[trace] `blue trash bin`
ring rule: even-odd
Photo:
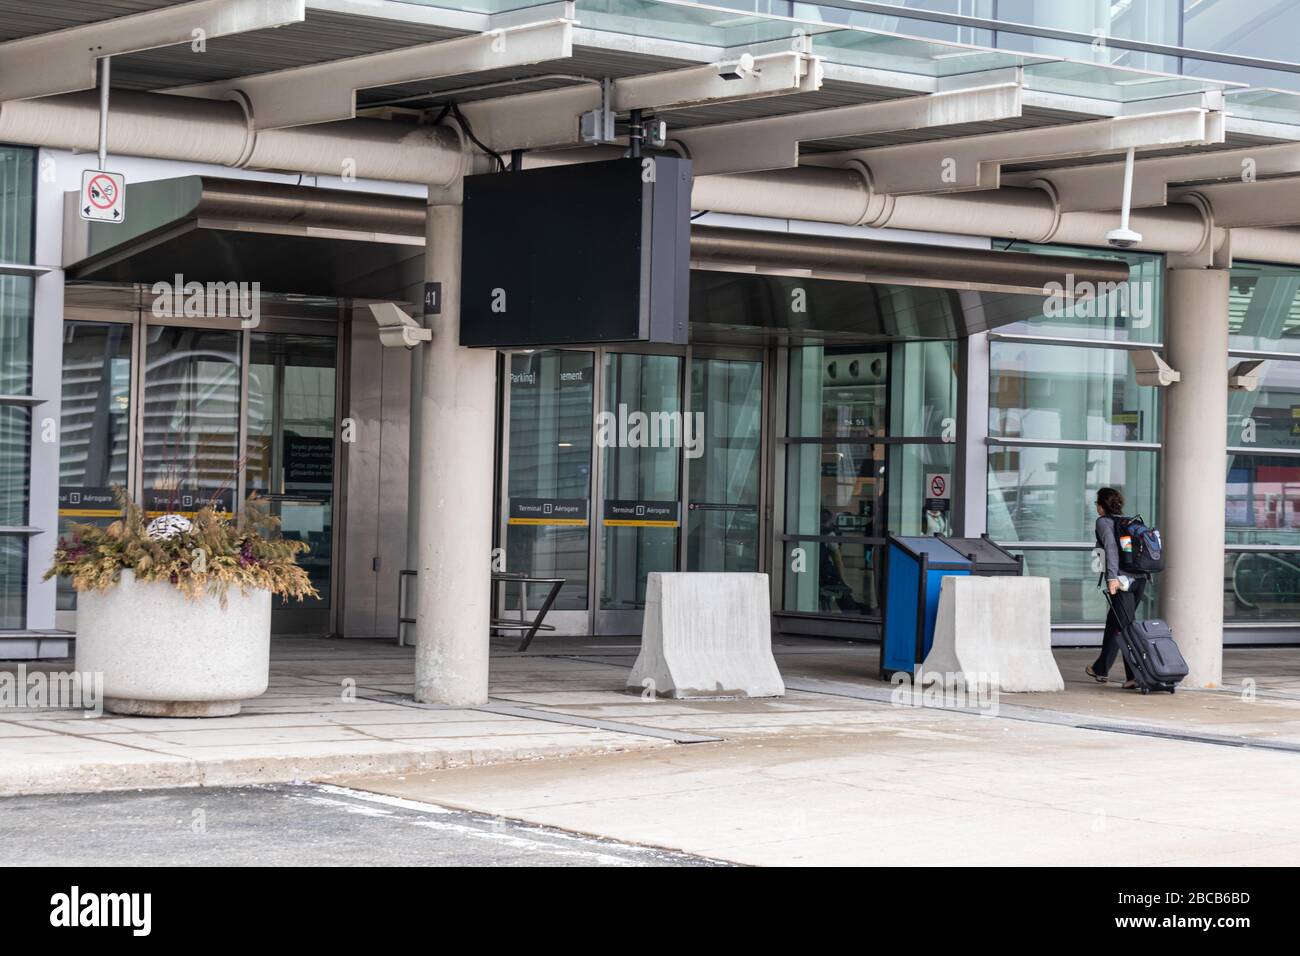
[[[880,674],[882,680],[888,680],[899,671],[912,675],[928,653],[932,643],[942,578],[948,575],[970,575],[972,561],[938,537],[905,537],[889,535],[885,555],[885,602]]]

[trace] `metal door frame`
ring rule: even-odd
[[[556,626],[556,636],[603,636],[640,634],[643,611],[600,608],[605,555],[603,508],[606,480],[604,456],[596,441],[597,416],[606,409],[606,357],[613,354],[664,355],[680,359],[677,378],[682,415],[691,414],[691,369],[694,358],[715,358],[756,362],[761,366],[758,531],[759,571],[771,568],[772,454],[777,445],[772,436],[772,348],[760,346],[696,345],[674,346],[630,343],[554,349],[528,349],[502,350],[504,373],[500,380],[501,414],[501,473],[497,494],[497,546],[505,549],[509,532],[510,405],[510,368],[513,355],[548,351],[590,352],[593,359],[593,377],[588,504],[587,609],[550,612],[546,623]],[[677,529],[676,568],[686,567],[689,502],[689,462],[682,447],[678,455],[678,489],[679,521]],[[501,593],[493,594],[494,612],[504,615]]]

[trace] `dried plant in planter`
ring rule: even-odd
[[[189,520],[177,515],[165,515],[147,524],[143,510],[119,489],[116,496],[126,515],[106,527],[75,523],[56,549],[54,563],[44,576],[69,575],[76,591],[105,590],[117,583],[123,570],[131,570],[139,581],[169,582],[192,599],[210,595],[224,603],[232,586],[242,591],[267,590],[286,598],[318,597],[306,573],[296,562],[296,556],[309,550],[306,543],[273,536],[280,520],[268,514],[264,502],[254,498],[246,502],[236,521],[207,503]]]

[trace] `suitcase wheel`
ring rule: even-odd
[[[1150,689],[1144,686],[1140,688],[1141,694],[1143,695],[1147,695],[1150,693]]]

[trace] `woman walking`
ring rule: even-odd
[[[1122,493],[1116,489],[1107,487],[1098,491],[1095,504],[1098,516],[1095,526],[1098,545],[1105,554],[1105,586],[1110,596],[1110,608],[1105,621],[1102,649],[1096,661],[1085,668],[1086,674],[1101,683],[1107,682],[1108,674],[1120,649],[1120,634],[1122,627],[1136,620],[1136,612],[1149,578],[1145,573],[1121,574],[1119,566],[1119,544],[1115,520],[1123,515],[1124,501]],[[1131,668],[1125,660],[1126,689],[1136,688],[1136,683]]]

